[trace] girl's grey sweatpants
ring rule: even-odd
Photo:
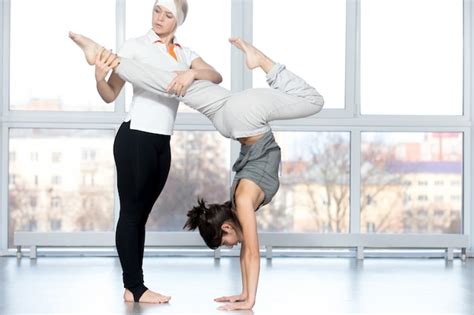
[[[166,71],[132,59],[122,58],[115,71],[121,78],[139,87],[159,95],[175,98],[207,116],[212,122],[217,130],[225,137],[235,139],[262,134],[271,130],[268,123],[275,120],[293,119],[306,117],[317,113],[322,109],[324,102],[323,98],[316,89],[308,84],[302,79],[290,71],[286,69],[284,65],[276,63],[274,67],[266,74],[266,79],[271,88],[255,88],[233,93],[225,88],[206,80],[195,80],[187,90],[183,97],[178,97],[167,92],[166,88],[176,75],[174,72]]]
[[[230,199],[235,207],[235,192],[241,179],[249,179],[258,185],[264,193],[264,199],[257,209],[270,202],[278,190],[279,186],[278,170],[281,160],[280,148],[274,138],[268,123],[275,120],[302,118],[315,114],[321,110],[324,102],[322,97],[316,90],[302,79],[288,70],[281,64],[276,64],[266,76],[267,82],[272,88],[249,89],[234,93],[207,80],[195,80],[187,90],[186,94],[182,97],[177,97],[167,93],[165,89],[176,75],[175,73],[161,70],[134,60],[122,58],[120,64],[115,71],[123,79],[144,89],[160,95],[174,97],[207,116],[213,123],[215,127],[223,136],[235,139],[263,134],[254,144],[248,145],[242,144],[239,157],[232,167],[235,174],[230,193]]]

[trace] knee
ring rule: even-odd
[[[324,105],[324,99],[319,93],[315,93],[317,94],[311,96],[310,98],[310,102],[314,105],[315,109],[315,112],[313,113],[317,113],[321,111]]]

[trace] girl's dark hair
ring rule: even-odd
[[[207,204],[202,198],[198,198],[198,205],[189,210],[187,214],[188,218],[183,228],[184,229],[192,230],[199,229],[200,234],[208,247],[212,249],[215,249],[221,246],[223,232],[221,228],[222,224],[226,221],[232,221],[236,227],[240,228],[240,226],[236,213],[234,212],[230,201],[228,201],[222,204]]]

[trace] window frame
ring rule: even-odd
[[[474,81],[472,77],[474,72],[474,4],[469,0],[463,0],[463,116],[405,115],[360,115],[360,10],[363,0],[346,0],[345,95],[345,109],[324,109],[316,116],[299,120],[271,122],[271,126],[276,131],[339,131],[350,132],[350,233],[358,233],[360,229],[360,189],[361,133],[368,131],[400,131],[409,132],[450,131],[463,133],[463,212],[463,233],[471,236],[469,256],[474,254],[474,216],[471,206],[471,197],[473,193],[471,178],[474,178],[474,170],[472,166],[474,130],[472,126],[472,91],[474,91]],[[2,82],[0,86],[0,147],[2,153],[0,159],[0,254],[15,254],[13,249],[8,249],[8,223],[9,128],[36,128],[113,129],[116,133],[126,114],[125,107],[125,96],[124,89],[115,102],[113,112],[89,112],[13,111],[9,110],[10,66],[10,36],[11,0],[3,0],[0,6],[1,25],[0,40],[0,66],[2,70]],[[252,1],[231,0],[231,33],[252,42],[253,20]],[[243,56],[233,47],[230,54],[231,62],[231,91],[238,91],[252,87],[252,72],[245,70]],[[178,113],[174,130],[215,130],[211,123],[199,113]],[[120,47],[125,39],[126,0],[116,0],[116,47]],[[231,144],[231,163],[238,157],[240,146],[238,142],[230,140]],[[118,222],[119,202],[118,193],[115,186],[114,226]],[[231,170],[230,182],[235,174]]]

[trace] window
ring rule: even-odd
[[[9,185],[14,186],[16,183],[16,175],[14,174],[10,174],[9,177]]]
[[[10,152],[9,157],[9,162],[12,163],[16,161],[16,152]]]
[[[31,198],[30,196],[30,205],[33,209],[34,208],[37,206],[37,198],[36,196],[32,196]]]
[[[96,153],[95,149],[91,149],[87,148],[88,149],[82,149],[82,157],[83,161],[94,161],[96,157]]]
[[[59,197],[52,197],[51,200],[51,207],[54,208],[60,208],[61,206],[61,198]]]
[[[51,183],[54,185],[60,185],[62,180],[61,181],[61,176],[56,175],[52,177]]]
[[[289,7],[289,2],[281,0],[255,0],[253,4],[253,27],[254,31],[253,38],[254,44],[272,59],[286,65],[288,69],[297,74],[314,87],[325,97],[325,108],[344,108],[345,102],[344,98],[345,92],[345,35],[346,1],[342,0],[293,0]],[[263,71],[253,71],[253,87],[268,87]]]
[[[82,184],[86,186],[93,186],[94,184],[94,173],[84,173],[82,179]]]
[[[258,227],[259,231],[272,232],[308,232],[331,233],[347,233],[349,229],[349,187],[350,158],[349,151],[350,145],[349,134],[345,132],[286,132],[280,131],[275,133],[275,138],[281,149],[282,159],[281,164],[280,187],[272,202],[260,209],[257,218]]]
[[[31,162],[32,161],[36,162],[39,161],[39,156],[38,152],[31,152],[30,155]]]
[[[61,162],[61,153],[59,152],[53,152],[52,155],[52,161],[53,163],[57,163]]]
[[[61,229],[61,219],[52,219],[50,222],[51,226],[50,227],[51,231],[60,231]]]
[[[80,50],[68,37],[67,31],[71,30],[89,36],[105,47],[115,48],[115,8],[116,4],[114,0],[73,0],[69,1],[53,0],[24,0],[20,1],[11,1],[11,25],[10,82],[16,82],[10,85],[10,110],[35,111],[114,111],[114,105],[104,103],[96,91],[94,73],[86,62],[83,54]],[[47,34],[47,36],[32,36],[30,27],[24,25],[33,25],[35,34]],[[55,52],[60,52],[61,58]]]
[[[419,195],[418,197],[418,201],[427,201],[428,200],[428,196],[424,195]]]
[[[18,156],[27,156],[32,149],[40,156],[50,156],[54,153],[59,153],[62,159],[62,163],[52,164],[51,158],[34,161],[27,159],[20,159],[14,164],[10,163],[9,168],[10,178],[17,176],[16,185],[10,185],[9,192],[9,223],[12,231],[27,230],[33,227],[40,232],[47,232],[50,226],[58,227],[62,232],[87,230],[100,231],[112,231],[114,227],[114,162],[112,152],[112,147],[114,134],[114,130],[72,129],[65,129],[11,128],[9,134],[9,151],[17,152]],[[100,178],[96,178],[93,187],[83,188],[81,174],[84,170],[89,172],[93,170],[100,171]],[[94,209],[82,208],[82,198],[98,196]],[[82,163],[81,154],[83,147],[88,147],[88,163]],[[90,161],[90,152],[96,152],[95,160]],[[33,207],[34,212],[22,205],[29,204]],[[9,246],[13,246],[12,234],[9,236]],[[59,219],[62,224],[51,222]],[[36,223],[27,224],[29,220]]]
[[[147,222],[147,230],[154,231],[176,231],[183,232],[183,227],[187,212],[197,203],[197,198],[201,197],[211,203],[222,203],[229,200],[230,162],[230,142],[214,131],[175,131],[171,139],[172,161],[170,172],[165,186],[160,196],[155,204]]]
[[[452,196],[451,197],[451,201],[457,201],[461,200],[460,196],[458,195],[454,195]]]
[[[462,115],[463,61],[463,0],[361,0],[361,114],[422,115]]]
[[[463,137],[462,133],[410,132],[363,132],[361,138],[362,142],[361,175],[361,196],[365,196],[372,191],[377,192],[378,207],[367,207],[366,198],[361,198],[361,230],[366,229],[368,221],[374,222],[377,227],[376,233],[409,233],[414,232],[439,233],[438,229],[431,229],[434,218],[434,207],[444,200],[449,200],[442,206],[461,208],[462,185],[456,186],[446,190],[441,190],[437,186],[427,185],[436,178],[443,177],[450,181],[462,182],[462,165]],[[460,225],[448,217],[442,217],[443,223],[442,233],[461,233]],[[458,148],[456,158],[445,156],[444,143],[450,143]],[[409,182],[416,182],[415,187],[406,184]],[[458,195],[451,197],[453,189]],[[425,208],[421,211],[415,210],[420,206]],[[432,146],[436,147],[435,151],[429,150]],[[405,155],[395,154],[403,151]],[[421,214],[427,218],[418,218]],[[405,150],[397,150],[401,146]],[[420,226],[419,220],[424,221]]]
[[[250,72],[240,67],[242,54],[227,41],[232,32],[248,36],[258,48],[318,89],[325,99],[324,120],[275,121],[271,125],[282,151],[279,191],[270,204],[260,209],[256,219],[260,232],[348,233],[352,219],[359,223],[354,232],[373,233],[459,233],[472,222],[463,222],[463,202],[472,203],[470,194],[465,195],[463,172],[472,169],[471,152],[464,152],[464,132],[472,134],[471,125],[462,106],[472,105],[468,79],[472,58],[469,22],[474,19],[470,4],[462,0],[296,0],[290,3],[279,0],[189,0],[190,10],[186,21],[177,31],[177,42],[191,48],[224,76],[222,86],[238,90],[241,86],[268,87],[261,69]],[[131,85],[127,84],[116,105],[104,103],[96,91],[93,67],[87,66],[82,52],[67,36],[67,29],[81,33],[116,51],[116,41],[143,35],[150,29],[152,2],[125,0],[69,0],[7,0],[6,7],[12,10],[4,29],[9,46],[0,45],[0,51],[8,52],[0,61],[9,76],[0,87],[0,94],[9,96],[0,110],[0,144],[5,145],[1,160],[9,163],[0,183],[0,200],[8,200],[7,213],[0,213],[9,229],[2,229],[12,249],[14,231],[114,231],[116,186],[113,147],[114,136],[131,102]],[[239,144],[220,136],[203,117],[181,104],[172,139],[172,166],[166,185],[147,222],[147,230],[181,232],[187,212],[200,196],[211,202],[228,201],[232,166]],[[32,36],[26,25],[34,25],[34,31],[47,37]],[[350,195],[361,197],[351,208]],[[253,14],[238,19],[251,6]],[[360,185],[351,186],[351,174],[357,183],[360,175]],[[351,165],[351,156],[360,161],[357,165]],[[58,59],[52,51],[68,57]],[[380,114],[388,117],[369,117]]]

